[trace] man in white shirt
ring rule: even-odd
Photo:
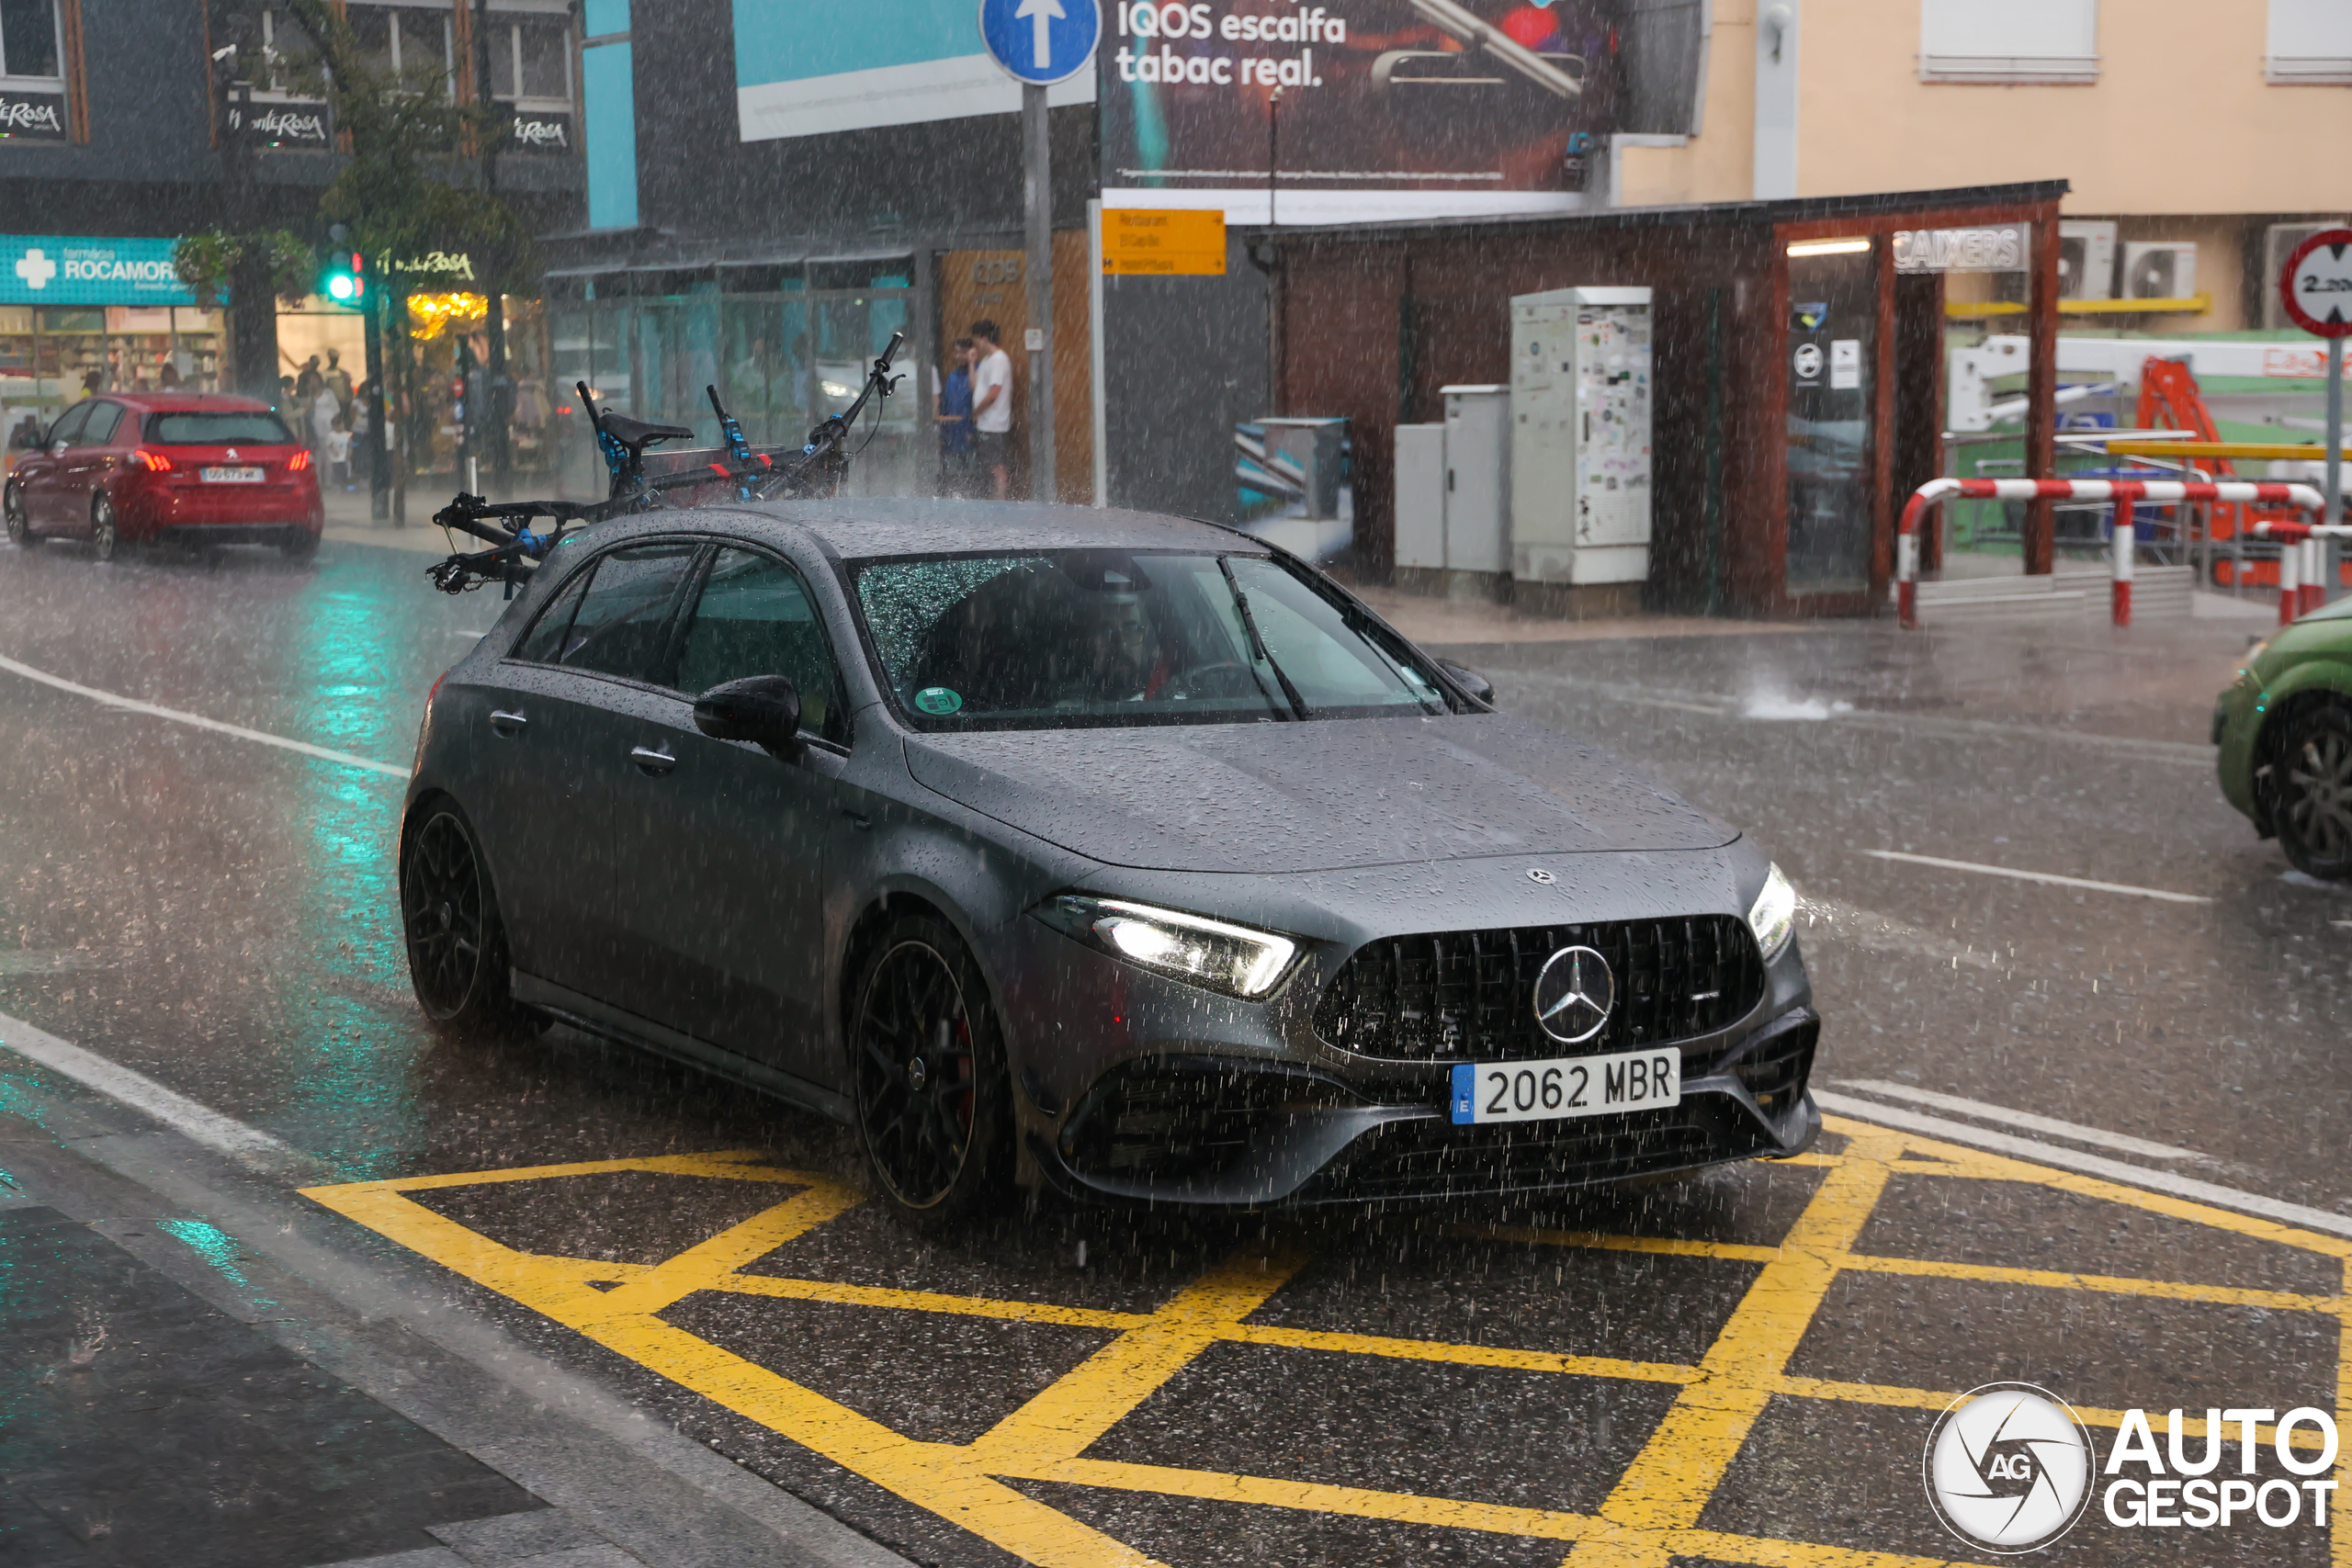
[[[978,467],[992,476],[996,499],[1009,499],[1010,479],[1012,377],[1011,358],[998,343],[998,324],[985,318],[973,323],[969,330],[978,360],[972,380],[974,444]]]

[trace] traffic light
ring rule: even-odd
[[[339,251],[331,254],[321,276],[318,292],[338,304],[356,310],[365,306],[367,283],[361,253]]]

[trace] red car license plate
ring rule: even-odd
[[[266,471],[260,467],[209,467],[200,469],[200,478],[203,482],[224,483],[261,483]]]

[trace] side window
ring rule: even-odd
[[[664,543],[620,548],[603,557],[584,573],[582,586],[567,588],[533,629],[518,657],[632,679],[650,679],[666,640],[677,595],[701,547],[691,543]]]
[[[847,731],[836,668],[808,591],[797,573],[779,560],[744,549],[726,547],[717,556],[682,643],[674,684],[682,691],[696,694],[726,682],[757,674],[784,674],[799,691],[803,728],[830,740],[845,741]]]
[[[564,642],[594,570],[593,567],[575,573],[563,589],[549,602],[511,657],[535,663],[558,663]]]
[[[125,411],[123,405],[109,403],[96,403],[81,437],[76,442],[77,446],[103,446],[111,443]]]
[[[83,432],[96,406],[92,401],[85,401],[76,404],[60,418],[50,433],[51,445],[54,446],[60,443],[72,446],[83,445]]]

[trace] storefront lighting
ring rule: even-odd
[[[1866,237],[1804,242],[1788,244],[1785,254],[1793,257],[1866,253],[1871,248],[1872,241]]]
[[[481,294],[455,292],[451,293],[411,295],[408,302],[413,337],[426,342],[436,338],[453,323],[462,326],[486,319],[488,299]]]

